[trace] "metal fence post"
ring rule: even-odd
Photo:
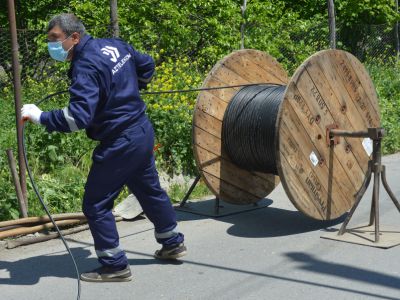
[[[119,37],[119,33],[118,16],[118,9],[117,0],[110,0],[110,14],[112,34],[113,37]]]
[[[396,53],[397,59],[399,59],[400,49],[399,32],[399,25],[398,21],[396,21],[395,28],[395,37],[396,49]],[[398,0],[395,0],[396,10],[397,16],[398,18]]]
[[[241,8],[243,23],[241,25],[241,44],[240,49],[244,49],[244,45],[245,31],[245,13],[247,6],[247,2],[248,1],[244,0],[242,5]]]

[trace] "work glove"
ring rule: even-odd
[[[40,124],[40,117],[42,113],[42,109],[41,111],[35,104],[24,104],[21,110],[21,117],[23,121],[25,121],[29,120],[36,124]]]

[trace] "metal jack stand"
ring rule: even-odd
[[[385,166],[381,162],[381,141],[385,134],[384,128],[368,128],[369,131],[353,132],[335,129],[329,129],[329,137],[331,146],[337,143],[337,137],[370,138],[373,142],[373,147],[372,158],[368,163],[368,168],[365,179],[359,192],[357,193],[354,204],[342,225],[338,233],[334,237],[331,233],[322,237],[325,238],[378,247],[387,248],[400,244],[400,232],[392,230],[381,230],[379,224],[379,194],[380,178],[382,178],[382,184],[400,213],[400,205],[387,183]],[[370,220],[368,225],[351,229],[347,229],[348,224],[360,202],[370,182],[372,173],[374,174],[374,180],[372,200],[370,215]],[[374,240],[372,241],[370,237],[374,230]]]
[[[198,215],[215,217],[219,217],[231,215],[243,212],[252,210],[266,207],[270,205],[273,201],[264,199],[256,203],[247,205],[234,205],[227,203],[221,205],[219,197],[215,197],[214,208],[214,213],[206,212],[209,211],[209,206],[207,209],[207,202],[212,201],[212,200],[199,201],[199,205],[196,209],[189,207],[184,207],[190,195],[199,181],[202,176],[198,175],[193,182],[188,191],[183,198],[179,205],[176,209],[182,211],[193,213]],[[227,210],[220,215],[220,208]],[[205,212],[200,211],[205,209]]]

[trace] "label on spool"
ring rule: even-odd
[[[368,156],[370,156],[373,151],[373,141],[369,138],[364,138],[362,142],[362,144]]]
[[[314,166],[315,167],[319,162],[317,155],[312,151],[309,157],[311,162]]]

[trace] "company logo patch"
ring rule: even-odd
[[[111,56],[110,60],[115,63],[119,57],[120,55],[118,49],[114,47],[108,46],[106,46],[101,49],[101,50],[104,55]]]
[[[119,62],[113,67],[112,72],[113,75],[119,71],[131,57],[131,54],[129,53],[124,57],[122,58],[120,62]]]

